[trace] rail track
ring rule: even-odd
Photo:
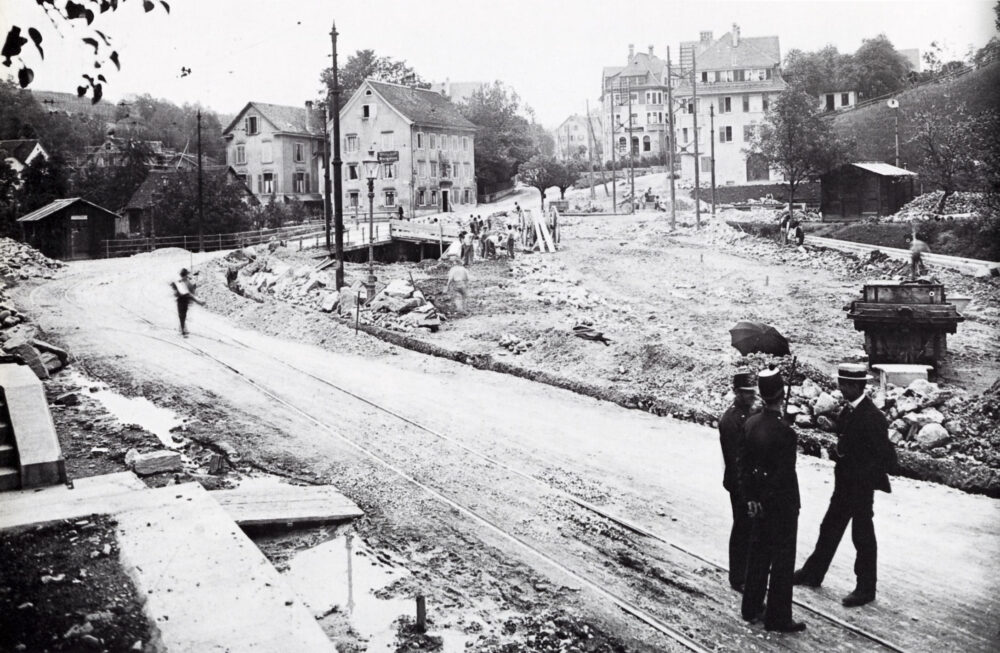
[[[429,486],[372,449],[350,438],[309,412],[281,397],[272,389],[249,376],[239,369],[188,340],[160,335],[155,331],[172,332],[141,315],[134,309],[118,302],[119,308],[151,327],[155,332],[149,333],[114,327],[110,330],[151,339],[205,358],[226,369],[241,381],[382,466],[443,504],[465,515],[542,562],[574,579],[614,606],[690,651],[707,652],[717,649],[713,643],[700,643],[634,602],[584,574],[570,568],[549,554],[508,530],[494,520],[442,491]],[[466,452],[506,472],[533,483],[591,513],[637,535],[657,542],[718,570],[727,571],[725,566],[698,552],[677,544],[664,535],[576,496],[520,469],[503,462],[450,436],[327,379],[253,347],[237,338],[216,332],[217,337],[199,336],[226,346],[234,346],[263,356],[296,373],[301,374],[338,392]],[[795,598],[794,603],[834,627],[848,632],[885,650],[906,653],[906,649],[873,632],[842,619],[818,606]],[[62,289],[62,298],[68,303],[83,309],[84,305],[74,297],[72,291],[90,280],[84,280]],[[153,305],[146,297],[144,303]]]

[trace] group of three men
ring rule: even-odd
[[[857,607],[875,600],[877,547],[873,523],[873,491],[891,492],[887,473],[895,464],[895,451],[888,437],[887,420],[864,392],[869,377],[865,365],[840,364],[837,379],[845,404],[836,420],[837,442],[829,448],[830,458],[835,461],[835,489],[822,522],[816,547],[801,569],[795,570],[796,539],[800,499],[796,473],[797,435],[784,419],[785,382],[777,370],[762,370],[755,384],[751,372],[738,372],[733,379],[734,403],[720,419],[719,430],[725,467],[723,485],[730,492],[733,520],[729,543],[729,579],[732,586],[743,594],[741,612],[745,621],[763,620],[766,630],[789,632],[805,630],[805,624],[792,619],[792,585],[820,587],[848,523],[852,522],[852,538],[857,554],[854,568],[857,579],[856,588],[841,601],[847,607]],[[752,413],[758,391],[764,408]]]

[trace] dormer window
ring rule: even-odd
[[[259,133],[258,117],[254,116],[248,116],[245,120],[245,129],[247,135],[255,135]]]

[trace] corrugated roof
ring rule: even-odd
[[[740,37],[737,47],[732,46],[732,32],[722,36],[702,51],[696,54],[695,59],[698,70],[723,70],[747,68],[769,68],[781,63],[779,36],[751,37]]]
[[[0,150],[4,150],[8,156],[15,158],[22,163],[26,163],[26,158],[30,155],[32,151],[39,142],[37,139],[14,139],[10,140],[4,140],[0,141]]]
[[[433,91],[372,80],[366,80],[368,84],[385,99],[388,103],[405,117],[418,125],[459,129],[474,130],[478,128],[463,116],[455,105],[442,95]]]
[[[57,200],[24,216],[18,218],[17,222],[30,222],[39,221],[67,207],[76,203],[83,203],[91,206],[112,216],[119,217],[114,212],[99,206],[82,198],[77,197]]]
[[[909,170],[903,169],[890,164],[879,162],[857,162],[850,165],[872,172],[881,176],[917,176],[917,174]]]

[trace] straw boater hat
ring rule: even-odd
[[[762,370],[758,376],[758,387],[761,398],[765,401],[772,401],[784,395],[784,383],[779,370],[774,370]]]
[[[746,370],[740,370],[733,375],[733,390],[752,391],[756,392],[757,388],[753,378],[753,374]]]
[[[868,372],[866,364],[846,363],[839,364],[836,377],[838,381],[853,381],[865,383],[873,378]]]

